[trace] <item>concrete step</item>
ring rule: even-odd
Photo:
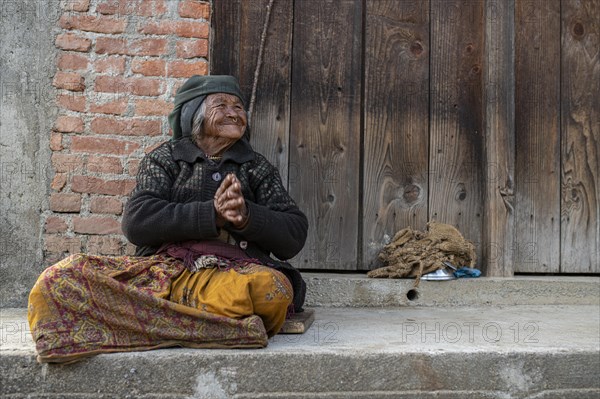
[[[415,279],[372,279],[363,274],[302,273],[308,285],[306,302],[308,306],[347,307],[448,306],[474,306],[491,305],[500,306],[523,305],[598,305],[600,301],[600,277],[519,276],[510,278],[464,278],[447,281],[421,281],[418,287],[414,288]]]
[[[100,355],[72,365],[40,365],[35,360],[34,346],[28,333],[25,309],[1,309],[0,396],[10,398],[337,398],[525,398],[596,399],[600,397],[600,305],[553,305],[468,306],[410,306],[389,308],[363,307],[315,307],[315,322],[304,335],[279,335],[272,338],[267,348],[258,350],[205,350],[174,348],[161,350]]]
[[[97,356],[73,365],[40,365],[35,360],[35,351],[28,328],[25,309],[0,309],[0,396],[10,398],[231,398],[519,398],[600,398],[600,350],[600,279],[596,277],[534,277],[461,279],[441,282],[424,281],[415,289],[413,280],[373,280],[361,275],[304,273],[308,286],[307,305],[315,310],[315,321],[304,335],[279,335],[271,339],[268,348],[259,350],[198,350],[178,348]]]

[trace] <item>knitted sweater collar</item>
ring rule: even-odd
[[[207,161],[206,156],[198,146],[193,143],[190,137],[185,137],[175,141],[173,148],[173,159],[177,161],[181,160],[190,163],[194,163],[199,159],[203,161]],[[244,137],[234,143],[223,155],[222,162],[229,160],[241,164],[255,159],[254,152],[248,141]]]

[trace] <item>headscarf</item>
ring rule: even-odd
[[[191,135],[193,118],[196,112],[208,94],[217,93],[225,93],[234,95],[244,102],[238,82],[235,77],[227,75],[210,75],[206,76],[198,75],[194,75],[185,82],[179,89],[176,94],[174,101],[175,106],[168,119],[173,132],[172,140],[176,140]]]

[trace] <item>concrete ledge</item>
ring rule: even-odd
[[[178,348],[97,356],[73,365],[39,365],[34,358],[34,348],[27,331],[17,331],[25,323],[25,309],[2,309],[2,346],[0,350],[0,396],[10,398],[212,398],[461,398],[470,397],[493,398],[597,398],[600,394],[600,306],[488,306],[457,308],[412,307],[400,309],[346,308],[317,308],[314,325],[303,335],[280,335],[272,338],[267,348],[259,350],[195,350]]]
[[[306,302],[308,307],[359,307],[414,306],[470,306],[493,305],[498,306],[521,305],[600,305],[600,277],[532,277],[459,279],[448,281],[421,281],[418,288],[413,289],[414,279],[372,279],[363,274],[302,273],[308,285]]]
[[[526,397],[545,398],[597,399],[600,389],[593,382],[597,377],[597,371],[584,366],[595,361],[592,354],[557,354],[523,353],[512,355],[493,353],[474,353],[468,356],[459,354],[409,353],[401,357],[389,354],[369,355],[357,355],[330,353],[317,356],[313,354],[262,354],[254,353],[201,355],[184,350],[173,349],[150,354],[100,356],[82,364],[66,366],[40,366],[24,359],[10,357],[5,360],[18,370],[19,381],[3,381],[3,398],[193,398],[210,399],[233,398],[413,398],[522,398]]]

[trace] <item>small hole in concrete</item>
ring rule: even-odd
[[[416,289],[412,289],[408,291],[406,295],[408,300],[410,301],[414,301],[414,300],[418,299],[419,295],[417,290]]]

